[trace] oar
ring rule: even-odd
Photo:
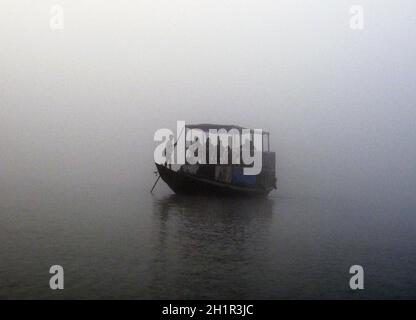
[[[150,192],[151,194],[154,189],[161,176],[159,175],[154,184]]]

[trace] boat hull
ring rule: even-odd
[[[260,188],[252,188],[232,185],[232,184],[218,182],[194,176],[193,175],[178,171],[174,171],[162,165],[155,164],[162,179],[175,193],[180,194],[215,195],[238,196],[265,196],[272,190],[267,190]]]

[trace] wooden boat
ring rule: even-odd
[[[263,132],[262,146],[262,168],[260,174],[253,176],[244,176],[243,171],[244,165],[234,164],[187,164],[183,165],[176,171],[166,165],[156,164],[158,172],[163,181],[177,194],[221,195],[240,196],[264,196],[274,189],[276,189],[275,162],[275,153],[269,150],[269,132]],[[198,125],[187,125],[185,129],[199,129],[205,131],[212,129],[218,130],[222,128],[228,131],[231,129],[236,129],[240,131],[245,128],[239,126],[210,124],[200,124]]]

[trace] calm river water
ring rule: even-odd
[[[399,208],[382,205],[361,205],[351,202],[340,202],[316,199],[280,198],[273,194],[267,199],[227,199],[196,197],[185,197],[156,192],[153,196],[146,190],[116,190],[96,188],[77,192],[22,193],[21,198],[0,208],[0,298],[57,298],[84,299],[88,298],[181,299],[223,299],[372,298],[416,298],[416,219],[413,208]],[[349,267],[355,264],[363,265],[365,273],[365,289],[360,291],[349,290]],[[56,264],[62,265],[65,272],[65,289],[60,291],[49,290],[49,267]]]

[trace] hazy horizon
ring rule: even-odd
[[[316,197],[395,204],[412,208],[416,203],[416,135],[415,116],[416,86],[415,3],[411,1],[321,1],[312,3],[303,1],[50,1],[14,1],[2,1],[0,16],[0,37],[2,41],[0,52],[0,182],[1,204],[6,206],[18,202],[21,195],[39,191],[71,193],[107,185],[147,192],[153,181],[153,133],[159,128],[175,128],[176,120],[184,120],[188,123],[228,123],[265,129],[271,132],[271,146],[277,153],[278,192],[273,196]],[[351,30],[349,8],[356,4],[364,6],[364,30]],[[50,30],[51,5],[61,5],[64,10],[64,30]]]

